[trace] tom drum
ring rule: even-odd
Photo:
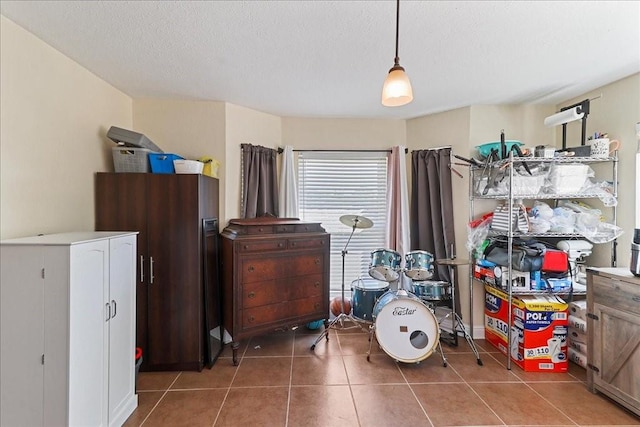
[[[400,272],[401,256],[398,252],[388,249],[377,249],[371,253],[371,262],[369,270],[369,273],[371,277],[377,280],[388,282],[398,280]]]
[[[357,319],[368,322],[373,322],[373,317],[372,315],[374,306],[377,301],[385,292],[389,290],[389,285],[388,283],[368,278],[360,278],[353,281],[351,285],[352,290],[353,316]]]
[[[426,251],[418,250],[409,252],[405,256],[405,275],[415,281],[420,281],[430,279],[433,275],[434,266],[433,265],[434,258],[432,254]]]
[[[449,282],[441,281],[428,281],[414,282],[411,285],[412,293],[424,300],[431,301],[447,301],[451,300],[452,293],[451,290],[451,285]]]

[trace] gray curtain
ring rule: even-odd
[[[242,156],[242,195],[241,214],[243,218],[251,218],[269,216],[278,217],[278,211],[277,164],[277,150],[249,144],[241,144]]]
[[[410,217],[410,225],[412,250],[423,250],[432,254],[436,260],[450,258],[455,251],[454,214],[452,196],[452,182],[450,166],[451,160],[451,147],[431,150],[418,150],[412,152],[412,187]],[[432,280],[451,281],[450,275],[447,266],[440,266],[436,264]],[[455,293],[456,299],[456,312],[460,314],[458,284],[456,283]]]

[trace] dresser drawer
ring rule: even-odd
[[[287,276],[291,277],[298,276],[302,276],[312,274],[318,274],[323,273],[324,263],[324,256],[319,254],[313,254],[309,255],[300,255],[287,259],[286,266]]]
[[[242,286],[241,307],[246,308],[256,307],[299,299],[322,295],[324,291],[322,284],[323,277],[322,274],[318,274],[285,279],[277,279],[247,283]]]
[[[603,276],[593,275],[593,297],[595,303],[602,304],[632,313],[636,314],[640,314],[640,293],[637,285],[614,278]]]
[[[257,282],[280,278],[283,276],[283,266],[286,258],[267,258],[263,259],[255,258],[240,261],[241,275],[241,283],[245,284],[246,283]]]
[[[318,312],[318,318],[325,318],[327,313],[323,313],[323,309],[322,296],[303,299],[246,309],[242,311],[242,329],[248,329],[264,325],[289,319],[294,319],[300,316],[308,316]]]
[[[310,239],[289,239],[289,249],[295,249],[316,248],[321,248],[328,244],[325,239],[321,238],[312,238]]]
[[[273,240],[262,240],[250,241],[246,240],[238,244],[238,252],[270,252],[274,251],[283,250],[287,248],[287,243],[286,239],[275,239]]]
[[[249,235],[262,234],[272,234],[274,231],[274,226],[272,225],[261,225],[259,226],[247,227],[245,232]]]

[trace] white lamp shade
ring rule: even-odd
[[[382,93],[382,105],[391,107],[400,106],[410,103],[413,99],[412,88],[409,79],[404,70],[400,68],[401,69],[392,69],[388,75],[384,82]]]

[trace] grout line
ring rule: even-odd
[[[296,334],[294,330],[292,341],[290,370],[289,381],[288,393],[286,409],[285,418],[285,427],[289,426],[288,425],[289,417],[289,413],[291,405],[292,378],[293,374],[293,367],[295,351]]]
[[[170,389],[173,384],[175,384],[178,379],[182,374],[182,372],[179,372],[175,379],[174,379],[161,396],[156,403],[152,408],[147,415],[139,425],[139,426],[143,426],[144,424],[163,399],[166,395]]]
[[[244,358],[244,354],[245,354],[248,348],[248,342],[243,352],[239,357],[239,361],[237,366],[235,367],[235,371],[233,376],[230,382],[224,397],[222,401],[219,409],[213,422],[212,427],[216,424],[218,420],[220,415],[231,389],[231,387],[237,375],[241,365]]]
[[[434,427],[434,424],[426,410],[417,396],[412,386],[408,381],[401,368],[400,367],[399,362],[395,362],[396,366],[400,372],[401,375],[413,396],[420,407],[432,427]]]
[[[351,381],[342,350],[342,346],[338,337],[340,335],[336,332],[335,337],[337,341],[338,347],[340,351],[340,355],[347,380],[347,384],[349,388],[349,392],[351,397],[351,401],[354,408],[357,424],[358,422],[358,427],[361,427],[362,423],[361,424],[360,416],[358,412],[358,408],[356,404],[352,386]]]
[[[560,408],[553,403],[543,395],[537,392],[530,384],[526,383],[524,384],[537,395],[539,396],[550,405],[572,422],[575,424],[573,425],[579,425],[573,419]]]

